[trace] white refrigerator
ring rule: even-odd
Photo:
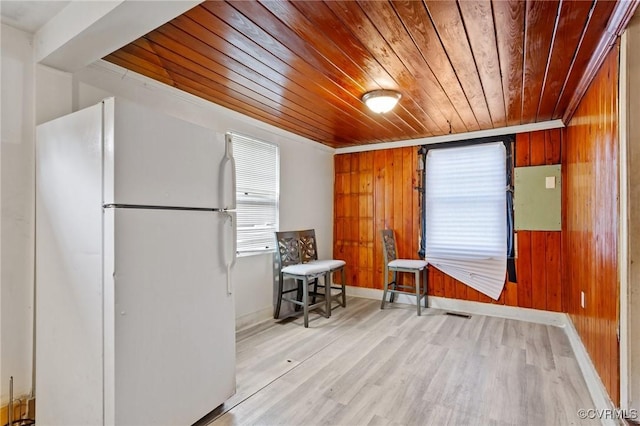
[[[235,320],[231,276],[235,255],[235,169],[229,140],[209,130],[118,98],[109,98],[98,104],[38,126],[36,156],[36,413],[38,425],[190,425],[209,413],[235,392]]]

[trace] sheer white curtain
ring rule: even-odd
[[[425,167],[425,198],[426,258],[428,262],[447,274],[494,299],[498,299],[505,283],[507,243],[506,210],[506,150],[503,143],[498,142],[460,147],[428,150]]]

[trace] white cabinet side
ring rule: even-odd
[[[38,425],[103,425],[103,349],[102,244],[102,159],[102,104],[95,106],[44,124],[37,128],[36,179],[36,378]]]

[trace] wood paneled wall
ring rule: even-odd
[[[565,308],[570,315],[613,402],[619,404],[619,349],[616,332],[617,328],[619,291],[617,266],[619,173],[618,146],[618,46],[611,52],[585,95],[566,129],[563,168],[563,201],[565,214],[563,232],[563,253],[565,258],[563,275]],[[585,293],[585,307],[581,307],[581,292]]]
[[[430,295],[569,313],[612,400],[619,404],[619,348],[616,335],[618,312],[617,232],[618,228],[618,52],[616,47],[610,54],[582,101],[567,128],[521,134],[516,136],[516,167],[563,163],[562,192],[563,231],[559,232],[519,231],[516,266],[518,283],[507,283],[497,302],[433,268],[429,271],[429,291]],[[417,146],[369,152],[335,155],[335,202],[334,257],[347,260],[348,285],[382,288],[382,255],[379,231],[386,226],[395,229],[401,257],[417,258],[419,223]],[[581,292],[585,293],[586,305],[581,307]]]
[[[383,260],[380,230],[386,227],[395,229],[399,255],[406,258],[418,258],[419,232],[419,201],[417,187],[419,183],[419,158],[415,147],[335,155],[335,204],[334,257],[347,260],[348,285],[381,289]],[[562,311],[561,270],[561,232],[518,232],[518,250],[516,264],[518,284],[507,282],[497,302],[432,267],[429,272],[429,294],[444,297],[556,311]],[[516,166],[529,166],[561,163],[562,131],[557,129],[516,135]]]
[[[396,230],[397,247],[401,256],[409,258],[417,258],[419,232],[418,211],[418,192],[415,188],[418,184],[418,156],[416,147],[403,148],[336,155],[335,160],[334,237],[334,257],[346,260],[347,281],[349,285],[372,288],[382,288],[382,277],[383,257],[380,231],[386,227]]]

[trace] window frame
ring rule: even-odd
[[[230,141],[235,164],[236,182],[236,224],[237,256],[242,257],[275,252],[275,241],[274,234],[279,228],[279,206],[280,184],[280,149],[279,144],[236,132],[227,132],[226,136]],[[274,170],[273,191],[265,191],[255,187],[253,192],[241,191],[242,178],[239,179],[237,148],[238,143],[269,145],[274,148],[275,162],[272,166]],[[269,223],[262,224],[254,223],[253,228],[264,227],[264,232],[256,231],[260,236],[259,241],[269,242],[264,248],[253,247],[249,244],[240,244],[240,234],[249,229],[239,225],[246,219],[242,218],[244,205],[256,208],[261,205],[268,206],[273,213],[273,224]]]
[[[506,182],[507,186],[506,190],[507,210],[506,220],[507,232],[507,251],[505,255],[507,258],[507,266],[508,280],[516,284],[515,263],[515,235],[513,211],[513,174],[514,170],[516,153],[515,134],[503,135],[437,143],[420,146],[418,153],[421,157],[420,168],[419,207],[420,220],[419,255],[424,260],[426,252],[426,217],[425,194],[426,160],[428,152],[433,149],[446,148],[452,148],[500,142],[504,144],[506,151]]]

